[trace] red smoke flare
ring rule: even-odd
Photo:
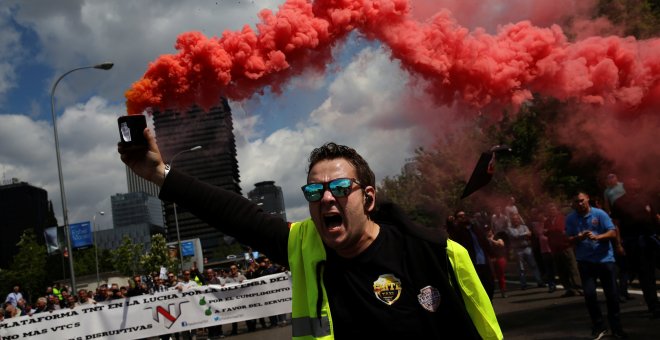
[[[457,24],[448,11],[440,11],[427,23],[416,22],[410,15],[410,3],[406,0],[318,0],[313,3],[303,0],[287,0],[276,13],[266,10],[259,13],[261,19],[256,32],[246,25],[241,32],[224,32],[221,38],[207,38],[197,31],[180,35],[175,46],[179,53],[175,55],[163,55],[152,63],[142,79],[133,84],[126,93],[128,114],[138,114],[149,107],[162,109],[173,108],[186,109],[195,103],[206,109],[216,104],[221,96],[236,100],[245,99],[269,85],[277,92],[283,83],[306,68],[313,67],[322,70],[330,60],[330,48],[351,31],[357,29],[368,38],[380,40],[411,74],[419,76],[428,82],[427,92],[440,104],[451,104],[458,99],[479,108],[489,104],[518,105],[537,92],[589,104],[618,106],[617,112],[634,115],[658,103],[655,94],[660,93],[660,39],[638,41],[633,38],[607,37],[593,37],[573,43],[569,42],[560,27],[538,28],[527,21],[506,25],[495,36],[478,29],[472,32]]]

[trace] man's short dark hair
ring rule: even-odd
[[[591,197],[591,196],[588,192],[588,191],[581,188],[578,188],[574,190],[571,197],[576,197],[581,194],[583,194],[587,196],[587,197]]]
[[[375,187],[375,175],[364,158],[358,154],[356,150],[347,146],[337,144],[333,142],[329,142],[314,150],[310,153],[309,160],[308,174],[316,163],[325,160],[331,160],[341,158],[347,160],[356,169],[357,179],[363,187],[370,186]]]

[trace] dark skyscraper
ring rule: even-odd
[[[139,192],[143,192],[149,195],[154,197],[158,197],[159,191],[160,188],[155,184],[144,179],[135,174],[129,167],[125,166],[127,178],[127,187],[129,193]]]
[[[262,207],[262,210],[270,214],[276,215],[286,221],[286,215],[283,195],[281,187],[275,185],[275,181],[264,181],[255,184],[255,189],[254,189],[248,193],[248,198],[253,202]]]
[[[132,192],[134,193],[118,194],[111,196],[111,200],[113,219],[113,224],[115,229],[123,228],[138,224],[146,224],[162,228],[164,227],[161,201],[157,198],[150,195],[144,192]]]
[[[18,250],[17,245],[23,232],[28,229],[34,230],[36,239],[39,243],[43,243],[44,238],[43,234],[44,228],[56,225],[53,214],[49,207],[48,196],[46,190],[32,186],[30,184],[13,179],[5,184],[0,184],[0,235],[0,268],[7,268],[9,263]]]
[[[182,171],[207,183],[241,194],[240,180],[231,112],[227,101],[223,99],[220,105],[206,112],[200,109],[193,109],[187,112],[179,112],[167,111],[154,113],[154,126],[159,148],[166,163],[170,163],[173,157],[178,153],[200,145],[203,149],[190,152],[184,152],[177,156],[172,167]],[[223,235],[214,228],[203,222],[194,216],[186,209],[177,205],[177,214],[181,240],[196,238],[200,238],[205,256],[210,256],[213,249],[220,245]],[[165,215],[167,227],[167,241],[177,241],[173,205],[167,201],[165,205]]]
[[[99,248],[106,249],[115,249],[121,245],[124,236],[129,236],[134,243],[142,243],[146,249],[150,249],[151,237],[156,234],[164,234],[164,219],[162,207],[162,203],[159,199],[144,192],[130,192],[132,193],[118,194],[111,196],[113,223],[113,229],[100,230],[96,232],[97,244]]]

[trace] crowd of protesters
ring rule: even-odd
[[[529,289],[528,277],[533,277],[536,288],[547,288],[548,293],[554,293],[561,286],[563,298],[583,294],[592,323],[594,337],[598,338],[604,334],[605,329],[595,292],[596,279],[600,280],[607,298],[608,322],[615,336],[625,337],[618,315],[618,304],[632,299],[627,288],[634,278],[638,280],[651,318],[660,318],[655,274],[660,253],[660,219],[657,195],[644,194],[638,180],[630,179],[624,186],[614,174],[609,174],[601,208],[600,199],[591,199],[584,191],[574,195],[569,206],[554,202],[549,202],[526,211],[518,208],[514,197],[510,197],[505,204],[496,205],[491,212],[481,211],[472,213],[462,210],[447,218],[446,228],[450,238],[464,246],[468,251],[477,273],[492,300],[497,286],[502,298],[507,298],[506,272],[509,261],[515,261],[516,272],[510,274],[517,276],[522,290]],[[136,275],[123,287],[115,283],[100,285],[95,291],[81,290],[72,295],[66,287],[55,286],[47,288],[44,295],[34,300],[34,304],[28,304],[17,285],[8,295],[0,313],[0,319],[33,314],[169,290],[183,291],[199,285],[216,284],[232,284],[284,271],[284,268],[270,262],[268,258],[251,261],[243,273],[236,264],[226,270],[216,270],[209,268],[201,274],[195,266],[183,272],[181,278],[170,271],[165,278],[156,272],[146,276]],[[286,325],[285,315],[269,317],[268,324],[264,318],[245,321],[248,332],[255,331],[258,323],[264,328]],[[222,326],[207,328],[210,339],[224,337]],[[230,334],[237,335],[237,323],[232,323]]]
[[[230,285],[240,283],[247,279],[252,279],[286,271],[286,268],[271,262],[266,256],[249,262],[246,269],[242,272],[237,264],[231,264],[228,269],[224,268],[217,270],[207,267],[202,275],[195,264],[188,270],[183,270],[180,276],[172,272],[167,272],[166,276],[155,272],[148,275],[135,275],[127,281],[126,286],[115,283],[99,285],[95,291],[84,289],[80,289],[73,295],[68,286],[57,284],[47,287],[43,295],[35,299],[33,303],[28,303],[27,298],[22,293],[19,285],[15,285],[0,309],[0,321],[11,318],[27,315],[31,316],[35,314],[63,309],[71,309],[84,305],[91,305],[101,302],[172,290],[183,291],[199,286],[208,285]],[[245,322],[248,333],[257,330],[257,321],[263,329],[287,325],[286,315],[273,315],[268,318],[268,322],[263,318],[256,320],[249,320]],[[215,326],[206,329],[208,339],[224,338],[222,326]],[[230,335],[238,335],[238,323],[232,323]],[[187,338],[196,332],[183,332],[182,337]],[[173,334],[174,339],[179,339],[181,334]],[[169,339],[171,335],[165,335],[160,339]]]
[[[471,215],[462,210],[447,219],[447,231],[450,237],[464,246],[473,257],[473,261],[484,286],[491,297],[497,285],[501,298],[507,298],[506,278],[508,263],[515,260],[517,272],[511,273],[518,277],[520,290],[526,290],[529,286],[527,280],[529,276],[533,277],[535,285],[539,287],[547,287],[550,294],[557,289],[557,275],[566,292],[561,296],[574,296],[581,292],[575,257],[570,255],[574,252],[564,231],[564,216],[553,202],[548,204],[542,209],[538,208],[531,210],[527,218],[529,225],[524,222],[523,214],[515,205],[515,199],[510,198],[510,204],[506,208],[501,205],[495,206],[492,214],[485,211],[476,212]]]
[[[598,194],[592,199],[586,192],[577,192],[563,210],[560,203],[549,202],[522,212],[517,206],[515,198],[510,197],[505,204],[494,207],[492,213],[482,211],[471,213],[461,210],[447,219],[446,227],[450,238],[463,245],[469,252],[478,275],[489,296],[494,297],[496,282],[501,298],[507,298],[506,271],[508,261],[515,261],[517,274],[521,290],[529,289],[528,277],[533,277],[535,285],[553,294],[561,284],[564,298],[583,294],[592,325],[592,335],[598,339],[608,332],[618,338],[627,337],[619,321],[619,304],[633,298],[628,291],[629,284],[636,278],[641,289],[651,320],[660,318],[657,293],[656,272],[660,264],[660,219],[657,193],[644,193],[639,181],[632,178],[623,185],[613,173],[607,176],[607,186],[601,200]],[[610,330],[605,326],[596,295],[596,281],[600,281],[605,293]]]

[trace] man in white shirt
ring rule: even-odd
[[[190,279],[191,274],[189,270],[185,270],[184,272],[183,270],[183,276],[182,280],[174,287],[179,291],[182,291],[190,289],[191,287],[195,287],[200,286],[195,281]]]
[[[8,294],[5,301],[10,303],[15,307],[17,307],[18,301],[23,298],[23,296],[18,285],[13,286],[13,291]]]
[[[231,265],[229,274],[226,278],[225,280],[227,284],[238,283],[240,283],[247,279],[246,278],[238,269],[239,268],[235,265]]]
[[[246,278],[239,270],[237,266],[238,265],[232,264],[230,267],[230,271],[226,278],[225,279],[226,284],[233,285],[243,282]],[[238,325],[235,321],[233,324],[232,322],[232,328],[231,335],[237,335],[237,331]]]

